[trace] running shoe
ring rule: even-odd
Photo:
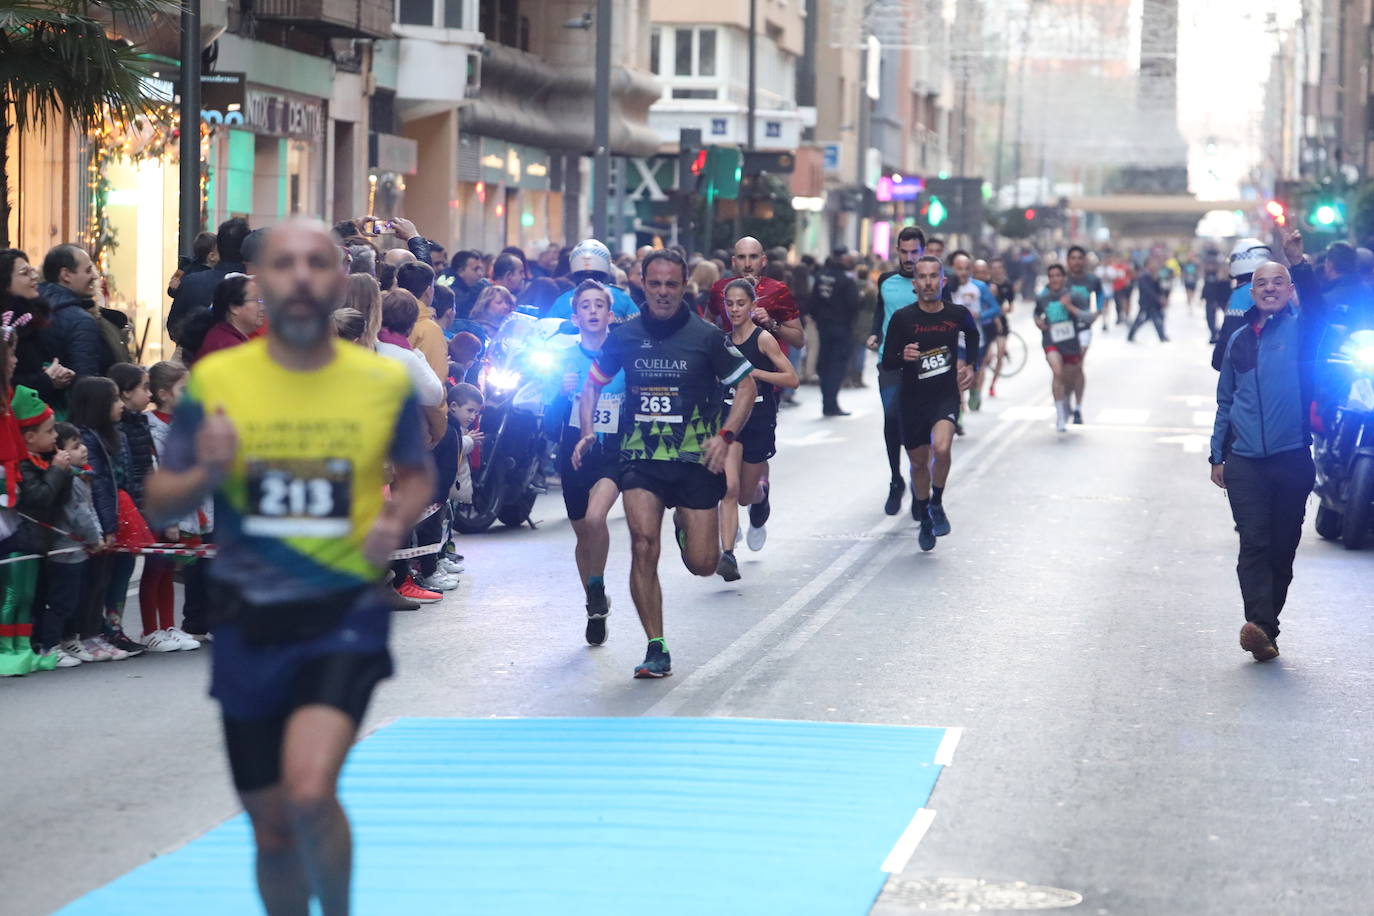
[[[670,656],[661,641],[651,641],[648,645],[645,660],[635,668],[634,677],[638,679],[645,679],[666,677],[671,675],[671,663]]]
[[[74,655],[67,652],[59,646],[54,646],[40,651],[35,654],[42,658],[50,658],[55,657],[56,661],[54,667],[59,668],[75,667],[81,665],[82,661]]]
[[[86,648],[94,657],[94,661],[106,661],[127,659],[128,655],[108,643],[100,635],[83,641]]]
[[[434,574],[417,579],[417,584],[422,588],[434,592],[445,592],[457,589],[460,584],[458,579],[448,574],[436,570]]]
[[[884,509],[886,515],[891,516],[897,515],[900,511],[906,484],[904,480],[898,479],[891,482],[889,488],[889,494]]]
[[[942,504],[932,503],[929,507],[929,514],[932,525],[933,533],[935,537],[943,537],[951,533],[951,525],[943,508]]]
[[[936,545],[936,536],[934,532],[933,523],[928,515],[921,522],[918,537],[918,543],[922,551],[927,552],[934,549]]]
[[[445,556],[438,561],[438,569],[452,576],[455,576],[465,571],[465,567],[460,563]]]
[[[746,543],[749,549],[754,552],[761,551],[765,545],[767,538],[767,529],[763,526],[754,526],[752,523],[746,534]]]
[[[960,422],[956,421],[956,435],[961,436],[965,436],[965,430]]]
[[[180,651],[182,647],[180,641],[176,639],[164,629],[159,629],[147,634],[142,637],[142,644],[149,651],[155,653],[163,653]]]
[[[201,641],[194,636],[184,631],[177,627],[172,627],[166,628],[165,632],[179,644],[179,648],[183,651],[190,651],[200,649]]]
[[[763,494],[763,499],[749,506],[749,518],[751,527],[763,528],[771,515],[771,505],[769,500],[770,486],[766,480],[761,483]]]
[[[1072,412],[1072,422],[1076,425],[1082,425],[1083,421],[1081,411],[1080,409],[1076,408]]]
[[[122,632],[117,632],[113,636],[103,637],[107,645],[118,651],[124,653],[123,658],[138,656],[144,653],[146,647],[131,639]],[[120,657],[115,660],[122,660]]]
[[[402,596],[393,588],[384,588],[383,597],[391,611],[412,611],[419,610],[421,606],[418,602],[409,599]]]
[[[979,411],[981,408],[981,393],[976,389],[969,392],[968,399],[969,408],[973,411]]]
[[[400,596],[413,602],[417,602],[421,604],[430,604],[439,602],[443,597],[441,593],[422,588],[417,585],[412,577],[407,576],[397,591]]]
[[[741,577],[736,559],[732,551],[725,551],[721,554],[716,572],[727,582],[731,582],[738,581]]]
[[[610,603],[605,593],[604,585],[588,586],[586,607],[587,621],[585,636],[589,645],[598,646],[603,645],[607,637],[607,619],[610,608]]]
[[[75,639],[67,640],[60,644],[60,648],[69,655],[77,659],[81,662],[93,662],[98,660],[92,652],[86,647],[82,641]]]
[[[1248,622],[1240,629],[1240,645],[1243,650],[1252,654],[1255,661],[1260,662],[1268,661],[1279,656],[1279,651],[1276,644],[1261,627],[1256,624]]]

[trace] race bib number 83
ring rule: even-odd
[[[351,532],[351,493],[353,478],[352,463],[347,459],[286,459],[250,460],[246,466],[247,513],[242,527],[246,534],[265,537],[345,537]]]

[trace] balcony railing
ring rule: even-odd
[[[394,11],[393,0],[255,0],[254,11],[259,20],[287,23],[332,38],[383,38],[390,37]]]

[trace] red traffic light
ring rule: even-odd
[[[697,151],[690,168],[693,175],[700,176],[706,167],[708,152],[704,149]]]
[[[1036,217],[1036,210],[1033,208],[1029,208],[1025,210],[1024,215],[1026,221],[1034,221]]]
[[[1281,226],[1286,224],[1286,208],[1282,203],[1276,200],[1269,200],[1265,207],[1266,212],[1273,218],[1276,224]]]

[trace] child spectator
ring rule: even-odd
[[[105,597],[111,578],[114,555],[108,551],[114,546],[119,524],[119,493],[127,477],[130,461],[128,443],[118,424],[124,409],[117,385],[108,378],[90,376],[79,378],[72,387],[69,400],[71,421],[78,429],[88,452],[93,505],[100,523],[104,551],[92,557],[87,566],[88,576],[83,580],[78,615],[78,637],[94,661],[123,660],[132,654],[114,645],[102,635],[105,618]]]
[[[31,555],[34,550],[47,551],[47,526],[53,523],[56,504],[64,497],[68,484],[65,455],[54,469],[42,455],[55,451],[54,414],[32,389],[17,385],[7,411],[17,423],[26,451],[18,466],[17,510],[27,518],[20,526],[20,540],[14,544],[19,556]],[[38,670],[50,670],[63,660],[56,654],[36,653],[31,644],[33,611],[41,560],[31,556],[0,567],[5,573],[4,607],[0,621],[0,675],[22,675]]]
[[[142,626],[142,644],[151,652],[167,652],[199,648],[199,641],[175,625],[174,574],[178,561],[175,557],[146,555],[139,587],[139,597]],[[146,385],[155,408],[143,415],[149,430],[155,464],[165,444],[177,401],[185,389],[188,371],[178,363],[162,361],[148,369]],[[208,530],[209,512],[202,508],[181,521],[178,525],[160,532],[164,543],[179,543],[189,538],[197,538]],[[126,408],[132,409],[139,399],[125,396]],[[135,436],[128,434],[132,445]],[[125,421],[130,417],[126,409]]]
[[[459,383],[453,387],[449,395],[449,423],[459,437],[461,446],[456,477],[448,494],[450,514],[454,505],[470,505],[473,498],[470,461],[477,444],[483,440],[485,434],[472,428],[484,405],[482,393],[476,386],[466,383]],[[450,530],[439,559],[439,569],[455,577],[464,570]]]
[[[70,482],[67,497],[58,505],[55,526],[65,532],[52,540],[44,567],[43,601],[36,609],[35,641],[41,654],[58,655],[57,667],[64,667],[94,659],[76,637],[78,611],[90,553],[98,549],[102,540],[101,527],[93,505],[87,451],[77,428],[69,423],[57,423],[55,427],[56,453],[52,463],[55,468],[64,456],[69,467]]]

